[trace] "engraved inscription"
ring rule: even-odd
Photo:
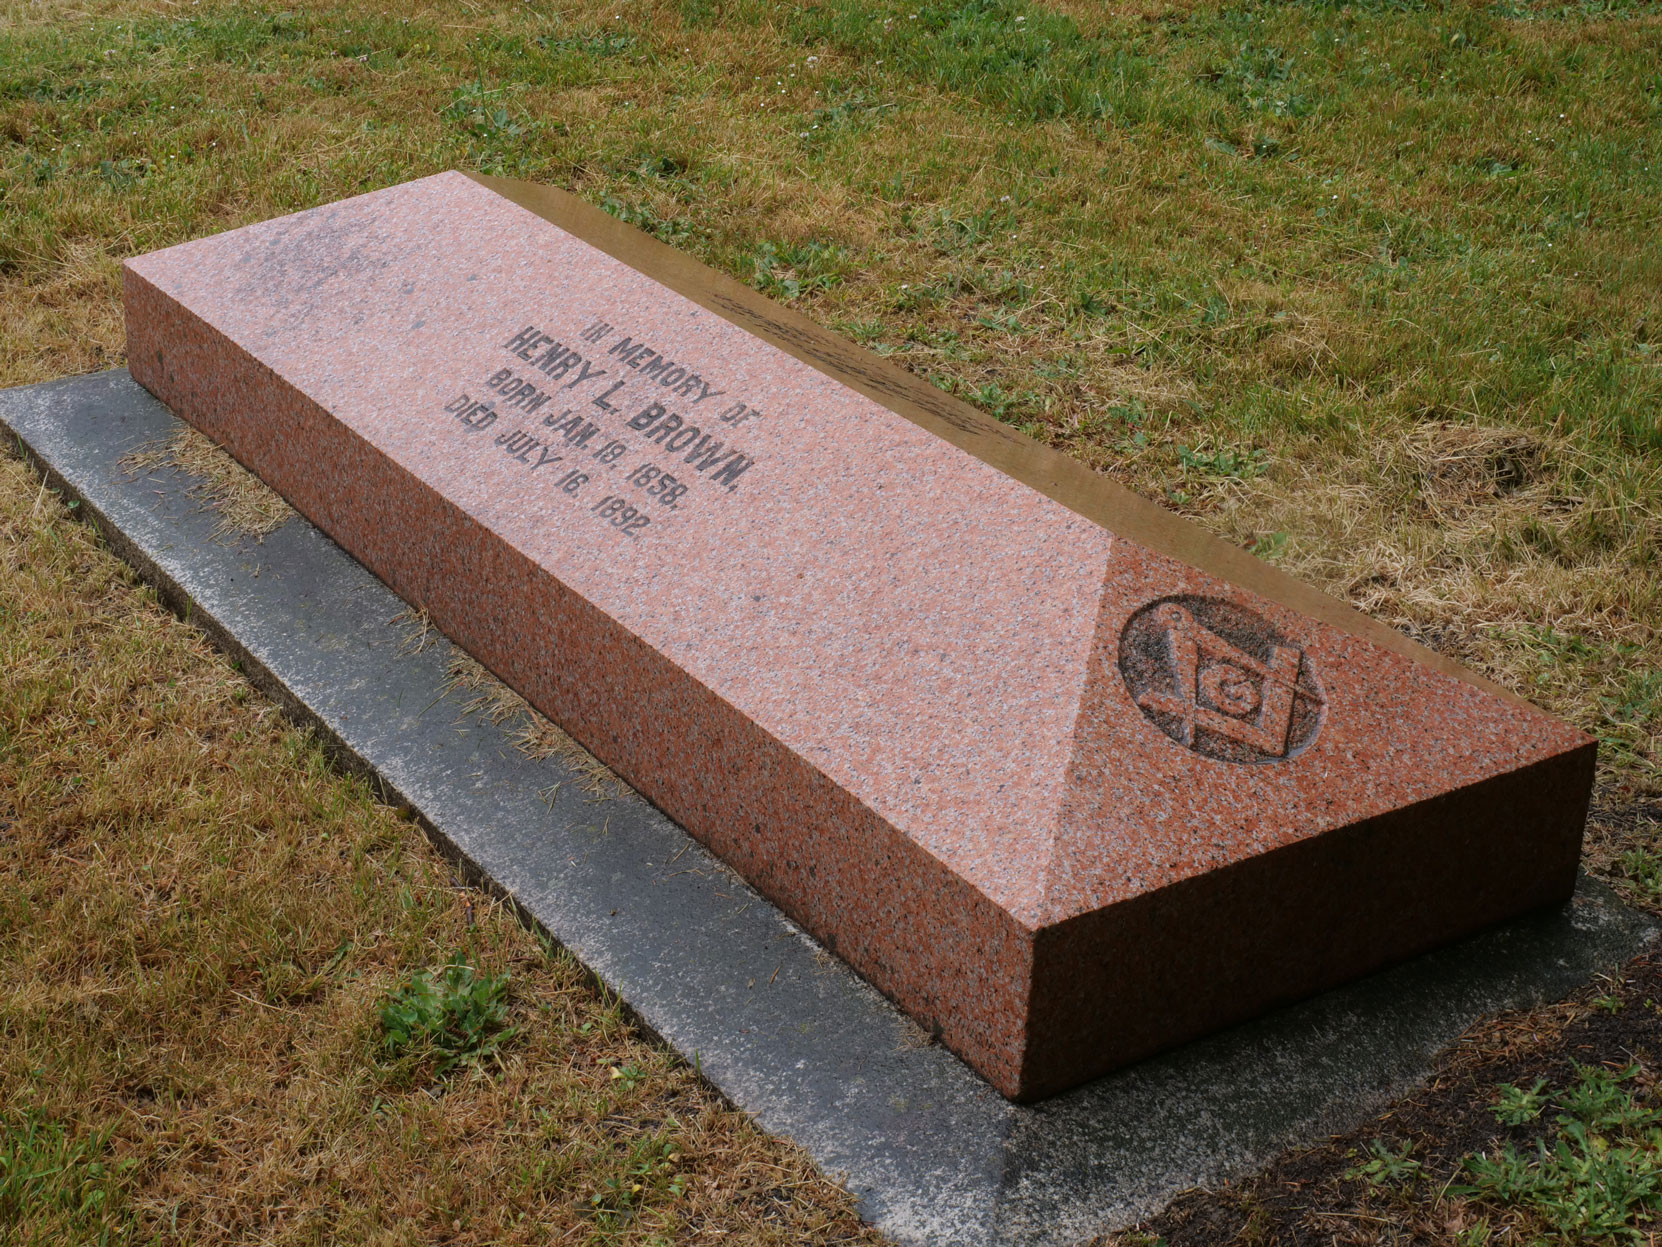
[[[1160,599],[1140,608],[1126,624],[1119,642],[1119,667],[1130,693],[1145,716],[1172,739],[1211,759],[1240,763],[1271,763],[1289,759],[1307,747],[1319,732],[1326,700],[1310,658],[1255,611],[1220,599],[1187,594]]]
[[[536,476],[550,492],[574,500],[600,525],[626,538],[639,538],[674,514],[735,494],[757,459],[734,443],[738,426],[763,419],[763,412],[749,401],[711,402],[728,394],[690,361],[674,359],[639,337],[624,335],[610,322],[596,321],[575,335],[557,335],[530,323],[496,341],[509,362],[484,374],[465,377],[441,410],[463,429],[476,433],[495,427],[491,436],[474,444],[493,446]]]

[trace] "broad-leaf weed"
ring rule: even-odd
[[[382,1002],[379,1014],[383,1034],[381,1048],[387,1063],[408,1071],[430,1063],[433,1077],[443,1077],[459,1066],[481,1067],[516,1031],[507,1026],[509,975],[480,973],[461,956],[434,972],[417,971]]]

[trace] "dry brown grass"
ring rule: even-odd
[[[107,1194],[102,1211],[38,1202],[17,1222],[0,1217],[0,1240],[35,1246],[97,1240],[100,1223],[118,1241],[177,1243],[869,1242],[846,1195],[817,1174],[801,1153],[764,1135],[720,1102],[674,1054],[641,1038],[568,956],[548,948],[497,904],[463,885],[411,824],[338,772],[191,628],[169,615],[18,460],[0,456],[0,1061],[0,1151],[9,1165],[28,1161],[22,1124],[45,1121],[91,1149],[61,1182]],[[380,1058],[377,1003],[416,968],[445,964],[459,950],[512,982],[512,1037],[497,1064],[446,1083],[410,1082]]]

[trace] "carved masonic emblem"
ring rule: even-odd
[[[1303,750],[1318,732],[1326,700],[1308,656],[1257,613],[1224,600],[1195,596],[1158,599],[1139,610],[1128,622],[1120,638],[1119,665],[1131,695],[1146,717],[1174,740],[1210,758],[1243,763],[1279,762]]]

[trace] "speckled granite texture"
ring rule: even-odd
[[[830,347],[811,325],[564,198],[551,200],[560,225],[519,204],[531,194],[450,173],[144,256],[125,269],[130,368],[141,384],[235,453],[362,562],[713,849],[1010,1097],[1039,1098],[1164,1047],[1571,894],[1592,768],[1592,742],[1539,712],[1115,491],[1108,483],[1055,484],[1074,470],[846,346]]]

